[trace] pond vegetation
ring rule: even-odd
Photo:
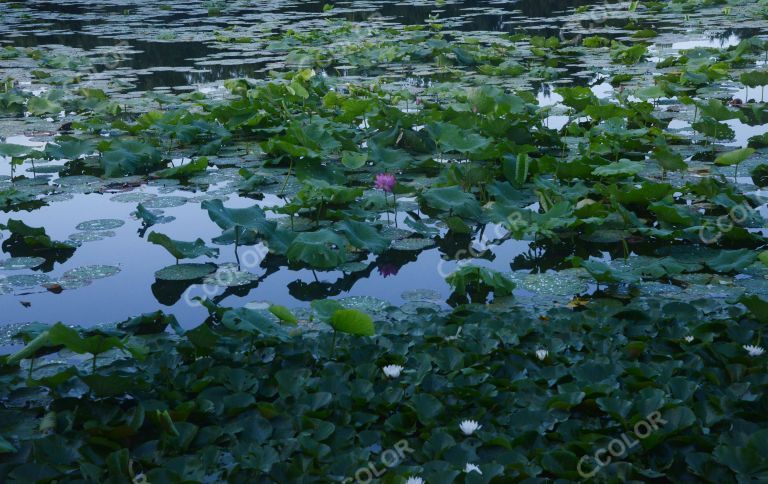
[[[336,2],[171,2],[143,6],[115,0],[89,12],[87,2],[72,1],[56,7],[40,2],[0,4],[2,87],[0,91],[0,293],[4,356],[0,356],[0,475],[9,482],[420,482],[744,482],[768,479],[767,369],[762,336],[768,320],[768,254],[765,219],[768,178],[768,2],[740,0],[679,0],[667,2]],[[394,464],[382,459],[390,449],[405,449]]]

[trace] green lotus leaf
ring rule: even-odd
[[[683,156],[666,148],[660,147],[653,150],[653,157],[665,171],[679,171],[686,170],[689,166],[684,162]]]
[[[644,166],[642,163],[637,162],[626,159],[623,159],[619,161],[595,168],[592,173],[597,176],[607,177],[618,176],[634,176],[643,170]]]
[[[334,312],[330,319],[330,323],[334,330],[345,333],[361,336],[372,336],[376,333],[372,317],[364,312],[353,309],[339,309]]]
[[[23,157],[27,155],[33,151],[32,147],[22,145],[6,143],[0,143],[0,156],[15,158]]]
[[[735,250],[721,250],[716,257],[704,260],[704,263],[714,271],[725,273],[742,270],[756,261],[758,257],[757,252],[747,249],[739,249]]]
[[[37,116],[49,114],[59,114],[63,109],[61,105],[46,98],[34,96],[29,99],[27,106],[27,110],[33,115]]]
[[[167,235],[156,232],[151,232],[146,240],[152,243],[163,247],[178,260],[183,259],[192,259],[204,256],[211,257],[218,257],[219,249],[206,246],[205,242],[199,238],[193,242],[187,242],[170,239]]]
[[[752,295],[748,296],[742,296],[738,301],[745,306],[746,306],[755,319],[765,324],[768,323],[768,301],[756,295]]]
[[[205,263],[205,264],[184,263],[172,265],[159,270],[155,274],[156,279],[163,281],[190,281],[200,279],[216,271],[216,267],[214,264]]]
[[[755,153],[755,149],[751,148],[744,148],[732,151],[723,154],[719,156],[715,159],[715,164],[719,165],[723,165],[727,166],[739,164],[744,161]]]
[[[466,131],[451,123],[439,122],[427,125],[426,129],[434,139],[442,148],[446,152],[470,153],[482,150],[490,144],[490,140],[476,133]]]
[[[6,225],[0,224],[0,229],[9,230],[13,236],[20,237],[24,244],[33,249],[75,250],[76,247],[70,243],[53,241],[46,233],[44,227],[37,228],[28,226],[22,220],[9,219]]]
[[[185,179],[207,170],[208,164],[208,158],[203,156],[198,158],[195,160],[182,165],[155,172],[153,175],[159,178],[178,178]]]
[[[322,229],[314,232],[303,232],[296,236],[287,248],[286,255],[289,260],[302,262],[310,266],[325,269],[331,269],[346,262],[346,252],[347,240],[343,237],[328,229]]]
[[[75,160],[80,158],[85,155],[90,155],[96,151],[96,143],[90,140],[82,140],[71,137],[58,137],[55,143],[48,143],[45,147],[44,152],[49,159],[58,159]]]
[[[556,93],[563,97],[563,104],[573,109],[577,112],[582,112],[589,106],[598,105],[599,102],[592,90],[586,87],[578,86],[573,87],[560,87],[554,90]]]
[[[742,83],[747,86],[751,88],[755,88],[768,85],[768,71],[764,70],[760,71],[753,71],[742,73],[739,79]]]
[[[581,267],[587,270],[592,277],[599,283],[632,283],[640,281],[640,277],[633,273],[623,270],[617,270],[602,262],[594,260],[585,260],[576,256],[569,258],[574,267]]]
[[[325,322],[330,322],[331,316],[337,311],[345,308],[346,307],[339,302],[331,299],[319,299],[311,302],[311,306],[313,310],[317,315],[318,319]]]
[[[364,152],[361,153],[357,152],[347,151],[343,151],[341,160],[343,165],[350,169],[355,170],[360,168],[365,165],[365,164],[368,159],[368,154]]]
[[[243,332],[263,336],[261,337],[275,338],[279,340],[286,341],[290,339],[290,335],[287,328],[283,325],[277,323],[258,311],[245,308],[238,308],[226,311],[223,315],[222,320],[222,324],[227,328],[233,331]]]
[[[346,220],[333,227],[338,231],[344,234],[352,246],[364,250],[368,250],[377,254],[384,252],[388,249],[392,241],[388,238],[384,236],[372,226],[368,224],[351,220]]]
[[[277,305],[270,305],[269,311],[282,321],[291,324],[295,324],[299,321],[294,314],[287,308],[283,306]]]
[[[119,177],[138,174],[147,174],[156,169],[162,164],[162,156],[159,150],[148,144],[143,142],[132,140],[116,140],[109,142],[103,142],[99,144],[99,149],[102,153],[101,159],[101,163],[105,176],[110,177]]]
[[[506,296],[511,294],[515,287],[515,283],[507,276],[497,271],[488,268],[471,265],[464,265],[446,277],[446,282],[453,287],[455,293],[460,294],[466,294],[470,286],[484,286],[493,290],[495,295],[500,296]]]
[[[145,226],[148,227],[154,225],[160,221],[160,217],[152,213],[152,212],[145,208],[143,204],[139,203],[136,210],[136,216],[141,219]]]
[[[482,218],[482,210],[480,204],[474,196],[461,190],[458,186],[452,186],[450,187],[432,188],[423,192],[420,197],[429,207],[471,219],[478,220]]]
[[[739,111],[730,109],[722,102],[716,99],[710,99],[705,103],[698,103],[697,105],[703,115],[713,119],[719,122],[735,119],[743,119],[743,114]]]
[[[225,208],[222,201],[217,199],[217,200],[206,201],[202,202],[201,207],[208,212],[209,217],[221,228],[225,230],[238,227],[253,230],[263,235],[268,236],[274,233],[276,226],[275,222],[268,221],[262,209],[257,205],[247,208]]]
[[[727,124],[718,122],[710,117],[704,117],[702,120],[692,124],[693,129],[705,135],[715,139],[728,140],[734,139],[735,133],[733,129]]]

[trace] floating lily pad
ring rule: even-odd
[[[536,293],[554,295],[572,295],[587,292],[589,285],[572,272],[561,271],[559,272],[550,272],[538,274],[531,274],[524,277],[520,283],[519,288],[527,290]]]
[[[77,225],[75,229],[82,231],[100,231],[111,230],[116,229],[123,226],[126,223],[124,221],[117,219],[98,219],[83,222]]]
[[[391,307],[390,303],[382,299],[371,296],[352,296],[340,299],[337,301],[347,308],[352,309],[356,309],[365,312],[382,312]]]
[[[52,203],[66,201],[70,200],[74,198],[74,194],[70,193],[54,193],[56,194],[51,194],[44,197],[43,200],[48,203]]]
[[[5,278],[5,283],[13,287],[20,288],[29,288],[41,285],[50,281],[50,277],[45,274],[24,274],[22,275],[12,275]]]
[[[46,289],[53,290],[51,289],[58,290],[58,289],[65,290],[74,290],[82,288],[90,285],[94,281],[91,279],[78,279],[72,278],[70,279],[62,279],[43,285]]]
[[[229,197],[210,193],[206,193],[201,195],[189,198],[188,201],[190,203],[201,203],[205,201],[220,200],[223,202],[229,201]]]
[[[144,207],[149,209],[160,208],[171,208],[181,206],[187,203],[188,199],[186,197],[176,196],[163,196],[150,199],[143,203]]]
[[[212,273],[216,270],[216,265],[205,263],[201,264],[197,263],[185,263],[168,266],[156,272],[155,276],[158,280],[171,281],[188,281],[200,279]]]
[[[176,179],[166,178],[162,178],[158,179],[148,181],[146,186],[169,187],[177,187],[180,183],[180,181]]]
[[[33,268],[42,264],[45,262],[45,259],[40,257],[14,257],[0,261],[0,269],[7,270],[17,270]]]
[[[250,272],[238,270],[236,264],[222,264],[216,272],[206,277],[203,282],[207,285],[223,287],[235,287],[249,284],[258,279],[257,275]]]
[[[96,231],[90,232],[86,231],[72,234],[67,238],[78,243],[92,242],[102,240],[109,237],[113,237],[117,234],[112,231]]]
[[[387,238],[395,240],[400,239],[405,239],[413,236],[415,234],[413,232],[399,228],[389,225],[391,226],[385,226],[380,230],[381,235]]]
[[[406,238],[404,239],[394,240],[391,245],[392,249],[404,251],[417,251],[422,250],[428,247],[435,245],[435,243],[432,239],[420,238]]]
[[[14,293],[14,289],[11,285],[6,282],[5,278],[0,278],[0,295],[9,295]]]
[[[64,273],[63,279],[68,280],[92,280],[104,278],[112,276],[120,272],[120,268],[115,266],[103,265],[88,265],[72,269]]]
[[[157,198],[158,195],[141,192],[128,192],[126,193],[122,193],[115,195],[110,198],[110,201],[122,203],[143,203],[151,199]]]

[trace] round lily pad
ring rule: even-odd
[[[236,264],[226,264],[221,266],[220,266],[218,270],[204,279],[204,284],[222,287],[235,287],[249,284],[258,279],[257,275],[250,272],[238,270]]]
[[[405,239],[410,237],[413,233],[413,232],[392,226],[384,226],[381,230],[381,235],[388,238],[393,239]]]
[[[115,229],[123,226],[125,222],[121,220],[117,219],[97,219],[83,222],[77,225],[75,229],[82,231],[102,231]]]
[[[559,272],[550,272],[538,274],[531,274],[524,277],[520,285],[520,288],[536,293],[552,295],[572,295],[582,293],[588,291],[588,285],[575,274],[572,272],[561,271]]]
[[[91,232],[85,231],[87,232],[81,232],[69,235],[68,238],[73,241],[80,243],[96,241],[102,240],[108,237],[112,237],[116,235],[114,231],[95,231]]]
[[[0,295],[6,295],[13,294],[13,287],[6,283],[4,278],[0,278]]]
[[[170,179],[165,178],[161,179],[150,180],[148,183],[147,181],[147,186],[168,187],[175,187],[179,185],[181,181],[174,179]]]
[[[45,287],[50,291],[69,290],[73,290],[88,286],[94,281],[90,279],[76,279],[63,279],[43,285]]]
[[[200,279],[212,273],[216,270],[216,266],[212,264],[207,264],[186,263],[182,264],[178,264],[166,267],[156,272],[155,276],[158,280],[173,281],[188,281]]]
[[[79,175],[73,176],[62,177],[58,179],[56,183],[62,186],[73,187],[88,186],[93,187],[97,187],[103,184],[102,180],[94,176],[84,175]]]
[[[371,296],[350,296],[338,300],[344,307],[351,309],[356,309],[361,311],[373,313],[382,312],[392,305],[388,301]]]
[[[74,194],[70,193],[54,193],[56,194],[51,194],[44,197],[43,200],[49,203],[61,202],[70,200],[74,198]]]
[[[14,270],[27,269],[35,267],[40,265],[45,262],[45,259],[40,257],[13,257],[8,259],[0,261],[0,269],[7,270]]]
[[[191,203],[201,203],[204,201],[220,200],[223,202],[229,201],[229,198],[225,196],[220,196],[215,194],[209,193],[204,194],[189,198],[188,201]]]
[[[406,239],[394,240],[392,243],[391,247],[396,250],[407,251],[416,251],[421,250],[434,245],[434,241],[430,239],[422,238],[404,238]]]
[[[177,196],[161,196],[147,201],[143,204],[145,208],[151,209],[158,208],[169,208],[181,206],[185,204],[189,200],[185,197]]]
[[[50,277],[45,274],[26,274],[24,275],[13,275],[5,278],[5,283],[13,287],[20,288],[31,288],[46,283],[50,281]]]
[[[152,199],[157,198],[157,195],[148,193],[138,192],[129,192],[117,194],[110,198],[110,201],[122,203],[142,203]]]
[[[91,280],[104,278],[112,276],[120,272],[120,268],[118,267],[106,265],[88,265],[72,269],[64,273],[63,278],[66,280]]]

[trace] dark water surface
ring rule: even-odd
[[[223,246],[217,264],[239,262],[259,279],[243,287],[211,293],[201,285],[157,284],[153,272],[175,262],[163,248],[149,243],[137,234],[142,224],[131,215],[137,204],[110,200],[120,191],[107,186],[102,193],[76,194],[69,200],[57,201],[31,212],[0,214],[0,221],[21,217],[28,225],[44,227],[54,240],[67,240],[80,222],[96,219],[119,219],[126,223],[110,237],[82,244],[70,258],[38,271],[56,281],[69,269],[96,264],[117,266],[121,272],[79,288],[55,294],[39,286],[11,295],[0,295],[0,324],[10,328],[27,321],[54,322],[89,325],[116,321],[161,308],[174,313],[187,325],[199,324],[207,312],[190,301],[196,296],[213,297],[229,306],[265,301],[294,307],[322,297],[372,296],[400,304],[405,291],[424,289],[435,290],[444,301],[450,291],[443,277],[456,267],[457,260],[473,256],[473,263],[505,271],[522,269],[540,271],[555,268],[568,254],[609,257],[622,246],[550,246],[511,240],[485,251],[485,243],[494,238],[492,227],[457,239],[439,239],[436,247],[419,252],[391,251],[364,261],[365,269],[354,272],[323,272],[291,268],[282,260],[263,256],[259,247],[241,247],[236,258],[233,246]],[[204,35],[236,25],[266,34],[315,25],[323,15],[358,20],[377,18],[400,24],[420,24],[436,13],[448,30],[522,32],[573,35],[581,29],[610,30],[612,18],[597,18],[570,22],[562,15],[577,6],[603,2],[547,0],[449,2],[438,8],[431,2],[336,2],[333,13],[323,14],[323,2],[238,2],[214,16],[203,2],[167,2],[171,9],[162,8],[163,4],[125,1],[90,2],[73,0],[58,2],[24,1],[17,14],[5,2],[1,8],[7,13],[0,20],[0,37],[5,45],[29,47],[58,45],[85,53],[118,45],[123,52],[108,75],[130,84],[129,90],[184,89],[238,77],[263,77],[271,62],[244,46],[207,42]],[[181,205],[164,209],[163,214],[176,220],[151,228],[178,240],[210,239],[221,232],[200,208],[199,193],[183,187],[143,186],[133,191],[151,196],[186,197]],[[222,180],[207,190],[225,189],[239,177],[233,168],[222,170]],[[255,202],[228,191],[226,207],[248,207]],[[702,44],[739,41],[734,32],[719,32]],[[267,207],[284,203],[276,195],[267,195],[258,204]],[[19,132],[6,142],[25,144],[33,141]],[[0,163],[0,175],[11,174],[7,161]],[[546,94],[546,85],[539,98],[545,102],[558,102]],[[0,259],[16,254],[5,244]],[[0,270],[1,277],[28,272]]]

